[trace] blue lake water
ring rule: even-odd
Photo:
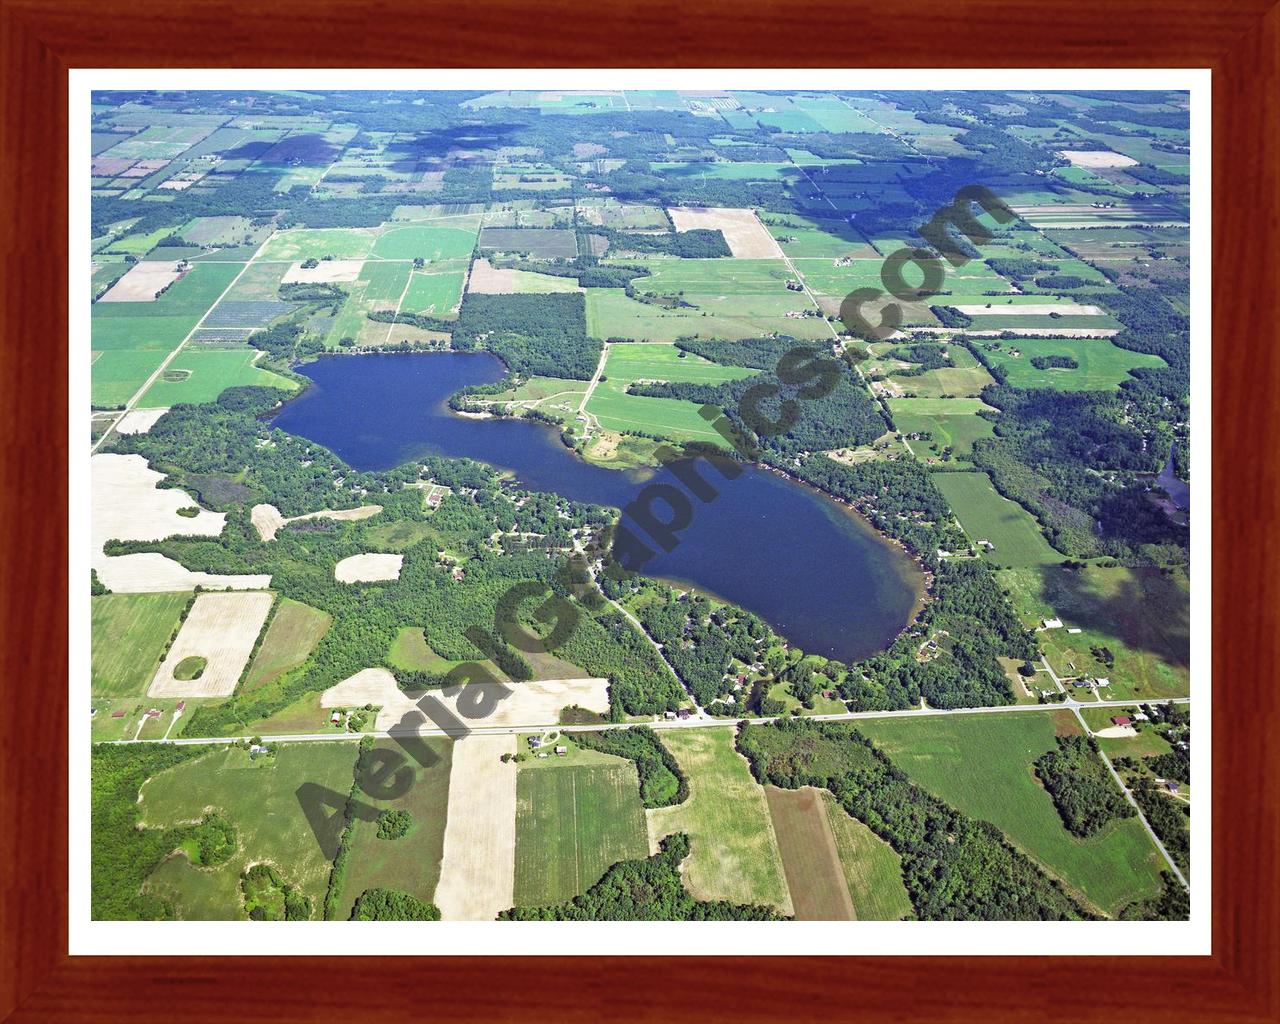
[[[757,613],[790,641],[808,651],[850,662],[882,650],[910,619],[922,581],[916,565],[897,547],[887,544],[868,523],[811,488],[753,466],[731,481],[703,461],[698,472],[719,494],[707,503],[689,495],[693,517],[667,553],[626,516],[623,521],[656,552],[642,567],[645,575],[686,583]],[[623,509],[652,481],[679,485],[671,468],[633,474],[591,465],[564,446],[553,428],[527,420],[462,418],[447,408],[447,398],[464,386],[499,380],[505,372],[501,362],[487,354],[442,353],[324,357],[298,369],[314,383],[276,415],[273,425],[324,445],[359,470],[384,470],[428,454],[470,458],[512,471],[522,487]],[[657,519],[670,518],[661,501],[652,504]]]

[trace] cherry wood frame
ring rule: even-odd
[[[1277,443],[1280,360],[1276,345],[1280,171],[1275,125],[1280,97],[1280,9],[1269,0],[956,0],[697,3],[693,0],[449,3],[400,0],[167,0],[0,0],[0,232],[5,260],[0,286],[0,404],[5,449],[0,464],[0,728],[0,1018],[13,1021],[326,1020],[392,1021],[428,1017],[498,1021],[545,1009],[564,1023],[602,1019],[731,1021],[835,1019],[961,1021],[1280,1021],[1280,955],[1277,950],[1277,640]],[[1208,67],[1213,70],[1214,448],[1214,892],[1212,956],[1187,958],[812,958],[757,962],[711,958],[193,958],[69,957],[67,953],[67,519],[67,69],[74,67],[247,67],[254,67],[770,67]]]

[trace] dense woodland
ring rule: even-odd
[[[453,348],[462,351],[484,348],[497,354],[514,373],[589,380],[595,372],[601,353],[601,343],[587,336],[583,295],[575,293],[536,295],[492,295],[470,292],[462,303],[457,323],[453,330]]]
[[[1124,798],[1101,759],[1096,741],[1087,736],[1060,736],[1056,738],[1057,749],[1046,752],[1035,763],[1036,774],[1053,799],[1065,826],[1072,833],[1083,838],[1093,835],[1113,820],[1135,816],[1134,808]]]

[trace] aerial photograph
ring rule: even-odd
[[[88,737],[88,916],[97,921],[260,921],[489,921],[740,921],[1188,921],[1191,902],[1191,99],[1188,91],[698,89],[95,91],[71,186],[90,193],[72,259],[91,262],[88,310],[73,277],[72,371],[90,382],[73,411],[73,451],[88,418],[89,554],[71,589],[91,628],[70,702]]]

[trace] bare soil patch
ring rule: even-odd
[[[151,429],[161,416],[168,412],[168,408],[153,408],[149,409],[135,409],[128,412],[121,418],[115,429],[118,434],[127,435],[146,433]]]
[[[301,261],[293,263],[282,279],[282,284],[301,283],[326,283],[353,282],[359,279],[365,260],[321,260],[316,267],[304,268]]]
[[[472,735],[455,742],[440,877],[434,898],[444,920],[491,920],[514,904],[514,872],[517,768],[514,763],[502,763],[501,755],[516,752],[516,735]]]
[[[262,592],[201,594],[196,599],[172,646],[157,671],[148,691],[150,697],[209,697],[228,696],[234,691],[273,603],[274,595]],[[195,679],[180,679],[176,671],[183,662],[193,658],[204,658],[204,668]]]
[[[1104,315],[1104,310],[1095,305],[1072,303],[1027,304],[1021,305],[992,303],[992,305],[960,305],[952,307],[959,312],[969,315],[1046,315],[1056,312],[1063,315]]]
[[[194,518],[177,516],[177,509],[194,506],[198,503],[182,489],[156,487],[165,475],[150,469],[140,455],[98,454],[91,459],[91,564],[106,587],[117,593],[184,591],[198,586],[258,591],[270,586],[270,575],[222,575],[191,571],[158,552],[108,557],[102,551],[107,540],[159,540],[172,536],[218,536],[224,527],[226,515],[202,509]]]
[[[182,274],[178,269],[179,261],[144,261],[136,264],[119,279],[98,301],[103,303],[126,302],[154,302],[159,291],[180,278]]]
[[[335,579],[345,583],[374,582],[398,579],[403,561],[403,555],[384,553],[367,553],[344,558],[335,565]]]
[[[1061,151],[1060,155],[1069,161],[1075,166],[1091,169],[1135,166],[1138,161],[1126,155],[1111,151],[1068,151]]]
[[[342,521],[359,521],[370,517],[382,511],[382,505],[366,505],[351,509],[335,510],[323,510],[294,517],[283,517],[274,505],[262,504],[253,507],[251,511],[251,520],[261,539],[265,542],[273,541],[281,528],[290,523],[319,519],[328,519]]]
[[[743,258],[782,258],[783,254],[779,245],[760,222],[752,209],[693,207],[670,208],[668,212],[677,231],[700,229],[721,230],[734,257]]]
[[[797,920],[856,920],[856,914],[845,879],[838,851],[822,798],[822,790],[810,787],[791,791],[766,785],[765,793]]]
[[[470,703],[473,687],[479,693],[504,688],[512,692],[506,697],[494,692],[494,711],[482,719],[471,720],[459,710],[458,701],[461,694],[448,696],[441,690],[430,691],[432,696],[456,718],[479,727],[549,726],[558,724],[561,709],[573,705],[604,714],[609,710],[608,681],[602,678],[579,678],[575,679],[549,679],[503,684],[472,683],[466,688]],[[380,708],[375,727],[381,731],[391,731],[407,715],[413,712],[422,692],[407,693],[399,688],[392,673],[387,668],[369,668],[361,671],[325,691],[320,698],[322,708],[362,706],[371,703]],[[428,719],[419,730],[425,733],[442,731]],[[487,706],[489,699],[475,702],[480,706]]]

